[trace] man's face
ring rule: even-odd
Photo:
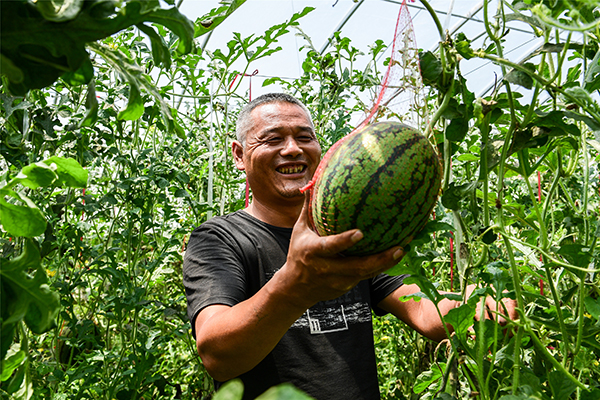
[[[246,137],[246,144],[242,154],[240,146],[234,147],[234,153],[237,168],[245,171],[252,190],[254,199],[265,204],[276,204],[282,201],[295,200],[302,201],[305,196],[298,191],[309,182],[315,171],[321,156],[321,149],[309,120],[303,109],[296,105],[284,102],[259,105],[252,112],[253,124]]]

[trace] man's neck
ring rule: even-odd
[[[303,204],[302,201],[296,204],[280,205],[276,208],[267,206],[253,200],[245,210],[247,212],[251,215],[260,220],[271,225],[288,228],[292,228],[297,220],[301,212]]]

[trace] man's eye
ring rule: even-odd
[[[309,142],[313,140],[313,137],[311,136],[305,135],[307,136],[302,136],[298,137],[298,140],[304,142]]]

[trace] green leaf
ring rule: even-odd
[[[95,81],[93,78],[88,84],[88,90],[86,96],[86,100],[85,105],[87,110],[86,114],[84,118],[80,123],[80,127],[89,127],[93,126],[96,122],[98,118],[98,110],[99,106],[98,101],[96,96],[95,85]]]
[[[536,118],[528,126],[544,127],[548,129],[547,135],[554,136],[569,134],[576,136],[580,136],[581,132],[577,125],[572,123],[568,123],[564,120],[566,119],[575,117],[571,113],[560,110],[555,110],[547,113],[536,110]]]
[[[141,3],[140,14],[145,14],[149,13],[158,9],[160,9],[160,4],[159,0],[146,0],[142,2]]]
[[[419,238],[432,233],[437,232],[447,231],[451,231],[455,228],[453,226],[447,223],[439,221],[433,220],[429,220],[419,234],[415,238],[412,243],[417,245]],[[424,238],[424,242],[428,242],[430,241],[429,237]]]
[[[581,114],[571,111],[564,111],[564,116],[568,118],[574,119],[574,120],[583,122],[593,131],[600,131],[600,124],[594,119],[586,115]]]
[[[468,132],[469,128],[468,119],[466,118],[457,118],[452,120],[446,128],[445,133],[446,138],[450,141],[458,143],[462,142],[466,136]]]
[[[93,79],[94,75],[94,69],[92,64],[89,58],[83,59],[82,65],[78,69],[74,71],[70,71],[63,74],[61,78],[67,83],[72,86],[77,86],[89,83]]]
[[[89,55],[85,47],[129,27],[146,22],[155,22],[165,26],[181,38],[184,51],[192,50],[194,25],[175,8],[167,9],[157,8],[160,4],[157,0],[149,1],[132,0],[121,2],[99,0],[86,2],[82,0],[47,0],[38,2],[22,1],[2,1],[2,35],[1,48],[3,73],[10,76],[8,88],[13,94],[24,95],[29,89],[46,87],[63,75],[68,83],[89,82],[91,72]],[[117,11],[115,4],[120,6]],[[46,19],[42,13],[51,20]]]
[[[495,289],[497,294],[501,294],[510,284],[512,280],[508,272],[509,268],[510,268],[509,264],[504,261],[495,261],[485,266],[485,271],[482,276],[489,274],[489,278],[485,279],[485,281],[492,284]]]
[[[175,192],[174,196],[177,198],[186,198],[190,197],[190,195],[187,190],[182,188],[178,188]]]
[[[426,52],[419,53],[419,64],[422,78],[425,85],[436,87],[438,86],[438,82],[441,76],[442,71],[442,67],[441,62],[434,53],[428,51]]]
[[[413,388],[414,393],[420,394],[424,391],[432,384],[441,378],[442,372],[441,368],[445,368],[447,364],[443,363],[436,363],[438,364],[432,365],[431,370],[425,371],[418,375],[415,381]]]
[[[465,153],[467,154],[462,154],[457,157],[456,159],[460,161],[466,161],[470,162],[474,161],[476,162],[480,160],[480,157],[477,156],[471,153]]]
[[[31,382],[31,377],[27,370],[28,364],[27,362],[19,367],[13,375],[7,382],[7,385],[2,385],[6,387],[5,391],[13,396],[11,397],[25,400],[29,400],[29,396],[25,395],[33,393],[33,388]]]
[[[47,187],[52,185],[57,180],[58,176],[50,166],[43,162],[39,162],[37,163],[31,164],[23,168],[21,172],[16,178],[22,184],[32,189],[36,189],[39,187]]]
[[[103,57],[109,65],[121,74],[123,78],[129,82],[131,86],[135,86],[143,89],[154,97],[160,108],[161,114],[169,131],[172,132],[176,129],[173,120],[171,107],[165,102],[158,90],[145,75],[140,67],[132,63],[125,55],[118,51],[112,49],[107,46],[100,43],[94,43],[87,46]],[[143,113],[143,103],[142,105],[142,115]]]
[[[503,78],[509,82],[526,88],[527,89],[531,89],[534,83],[533,79],[530,75],[525,72],[518,70],[513,69]],[[531,63],[527,63],[522,66],[535,73],[535,65]]]
[[[595,57],[589,65],[585,75],[584,82],[584,87],[587,91],[591,93],[595,90],[600,90],[600,50],[596,52]]]
[[[561,371],[551,371],[548,375],[548,380],[554,399],[568,399],[573,392],[574,392],[576,388],[576,384],[570,379]]]
[[[460,209],[460,201],[464,199],[473,193],[477,186],[478,182],[465,183],[461,185],[456,185],[453,181],[449,186],[444,192],[441,198],[441,201],[444,206],[445,207],[455,211]]]
[[[421,273],[413,273],[404,279],[404,284],[417,284],[422,292],[415,293],[411,295],[401,297],[401,301],[406,301],[412,299],[418,301],[422,298],[426,299],[435,303],[437,303],[442,300],[444,296],[440,294],[434,284]],[[401,273],[407,273],[408,271],[406,269]],[[412,266],[408,266],[409,269]]]
[[[74,19],[81,10],[84,0],[38,0],[36,4],[37,8],[45,19],[55,22],[63,22]]]
[[[584,302],[587,310],[592,317],[597,320],[600,320],[600,299],[595,299],[589,296],[584,299]]]
[[[192,50],[193,44],[193,36],[195,32],[194,25],[191,21],[182,14],[180,12],[176,7],[168,9],[157,9],[145,15],[145,20],[159,24],[164,26],[176,34],[180,39],[183,46],[183,52],[188,53]]]
[[[4,118],[7,120],[12,115],[14,111],[19,110],[24,110],[31,106],[31,103],[18,98],[7,95],[3,93],[0,93],[0,99],[2,99],[2,106],[5,110],[5,114]],[[19,102],[14,106],[15,101]]]
[[[175,132],[178,137],[183,140],[186,140],[187,138],[186,134],[184,130],[179,123],[177,119],[177,111],[175,108],[171,108],[171,130]]]
[[[207,14],[197,19],[195,25],[194,39],[213,30],[246,1],[247,0],[225,0],[221,2],[223,6],[213,9]]]
[[[456,43],[456,48],[457,52],[467,60],[472,58],[476,56],[475,55],[471,47],[470,48],[470,43],[466,41],[463,41]]]
[[[45,271],[42,266],[39,250],[36,242],[27,238],[23,251],[19,256],[9,260],[4,258],[0,259],[0,271],[2,294],[2,331],[1,358],[3,359],[12,341],[12,335],[16,324],[23,320],[34,333],[43,333],[53,326],[60,307],[59,295],[49,289]],[[31,269],[35,271],[33,278],[28,273]],[[10,338],[6,333],[10,333]]]
[[[126,109],[119,112],[117,118],[121,120],[129,120],[131,121],[139,119],[144,113],[144,102],[141,96],[139,87],[137,86],[137,82],[130,80],[128,102]]]
[[[2,74],[6,76],[11,83],[18,84],[22,83],[24,79],[24,75],[22,70],[15,65],[9,58],[0,53],[0,70]]]
[[[590,105],[592,107],[598,107],[588,91],[583,88],[576,86],[577,87],[572,87],[565,89],[565,93],[574,98],[581,103],[586,105]],[[571,99],[568,100],[571,101]]]
[[[560,248],[557,253],[565,257],[571,263],[579,267],[583,268],[587,267],[592,257],[592,255],[587,247],[583,245],[574,243],[567,244],[563,244]]]
[[[2,371],[0,377],[0,381],[4,382],[9,379],[15,369],[22,365],[25,360],[25,352],[22,350],[20,350],[6,358],[2,363]]]
[[[153,28],[143,24],[138,24],[137,27],[148,36],[151,42],[151,45],[154,63],[158,66],[161,66],[168,69],[171,65],[171,61],[170,52],[168,47],[163,37],[156,32]]]
[[[19,194],[13,191],[0,193],[0,222],[5,231],[14,236],[33,237],[41,235],[46,230],[46,220],[44,216],[37,206],[28,198],[24,194]],[[26,204],[22,205],[7,202],[4,196],[8,195]]]
[[[50,166],[55,165],[56,169],[55,171],[58,176],[58,181],[62,186],[78,188],[83,188],[87,187],[88,175],[88,171],[82,167],[75,159],[56,156],[53,156],[43,161],[44,163]]]
[[[262,394],[255,399],[257,400],[309,400],[313,398],[295,387],[290,383],[284,383],[276,386],[272,387]]]
[[[444,319],[446,323],[450,323],[453,327],[456,334],[461,342],[465,339],[469,328],[473,325],[476,309],[476,305],[468,303],[460,306],[456,308],[451,309],[445,317]]]
[[[600,389],[596,388],[591,391],[581,391],[581,393],[580,400],[595,400],[600,399]]]
[[[235,379],[225,383],[215,394],[213,397],[213,400],[241,400],[243,395],[244,389],[243,383],[239,379]]]

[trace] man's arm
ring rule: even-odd
[[[307,204],[294,227],[286,262],[262,288],[252,297],[231,307],[222,305],[214,305],[207,307],[200,312],[195,321],[197,348],[207,370],[212,377],[220,381],[228,380],[250,370],[268,355],[293,323],[309,308],[319,301],[337,298],[365,279],[373,277],[395,265],[404,253],[397,247],[376,255],[364,257],[339,257],[339,253],[362,239],[362,234],[356,229],[338,235],[320,237],[309,228]]]
[[[409,295],[420,292],[420,288],[415,283],[401,286],[377,305],[382,309],[393,314],[408,325],[423,335],[434,341],[440,341],[446,338],[446,332],[433,302],[425,299],[418,301],[411,300],[404,302],[399,300],[400,297]],[[485,307],[485,312],[484,314],[486,319],[495,319],[502,325],[506,324],[507,320],[500,315],[496,315],[496,309],[503,314],[505,310],[507,316],[511,319],[517,319],[518,315],[516,309],[516,301],[505,298],[502,300],[502,304],[497,304],[489,295],[485,300],[480,301],[475,316],[477,320],[481,314],[481,307]],[[460,302],[447,299],[443,299],[438,305],[442,315],[446,315],[451,309],[460,306]],[[467,289],[467,297],[474,291],[476,285],[469,285]],[[449,332],[453,331],[452,325],[447,324]]]

